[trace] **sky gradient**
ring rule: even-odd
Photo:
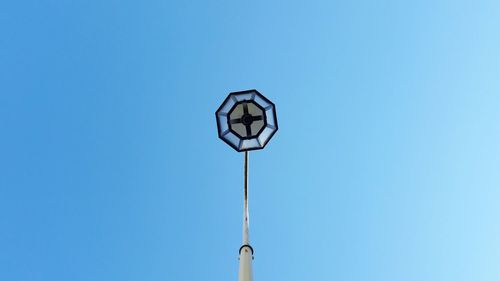
[[[496,1],[159,1],[27,1],[4,1],[0,5],[0,281],[157,281],[236,280],[241,237],[243,156],[218,139],[214,112],[229,92],[256,88],[276,104],[280,129],[264,150],[250,153],[250,239],[255,250],[254,281],[354,280],[359,281],[499,281],[500,277],[500,3]]]

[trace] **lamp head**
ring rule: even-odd
[[[275,105],[256,90],[248,90],[246,91],[234,92],[230,93],[216,112],[218,135],[225,142],[239,152],[260,149],[264,148],[268,142],[278,129]]]

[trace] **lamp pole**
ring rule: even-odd
[[[253,255],[253,249],[250,245],[249,240],[249,223],[248,200],[248,161],[249,163],[248,151],[244,151],[244,193],[243,228],[243,238],[242,245],[239,251],[239,259],[240,263],[239,268],[239,281],[252,281],[253,279],[252,265]]]

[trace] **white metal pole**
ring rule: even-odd
[[[250,245],[249,240],[249,224],[248,201],[248,161],[249,163],[248,151],[244,151],[244,198],[243,231],[243,244],[240,248],[239,258],[240,262],[239,271],[239,281],[252,281],[253,279],[252,265],[253,255],[253,249]]]
[[[248,201],[248,164],[249,160],[248,157],[248,153],[246,150],[244,153],[244,207],[243,220],[244,218],[243,225],[243,245],[249,244],[249,222]]]

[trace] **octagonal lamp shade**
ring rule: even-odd
[[[278,129],[276,113],[274,104],[256,90],[248,90],[246,91],[234,92],[230,93],[216,112],[218,134],[221,139],[239,152],[264,148],[268,142]]]

